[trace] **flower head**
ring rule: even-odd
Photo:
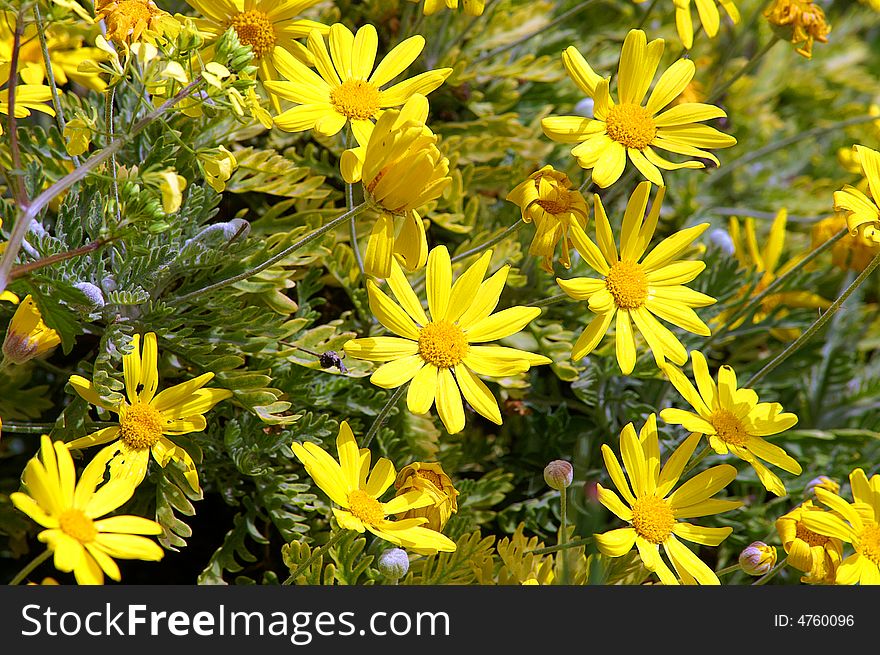
[[[665,239],[644,255],[656,229],[665,188],[660,188],[649,213],[645,217],[651,184],[643,181],[635,190],[628,203],[623,220],[620,250],[616,247],[610,224],[599,196],[595,195],[595,221],[598,246],[574,223],[570,228],[575,247],[590,267],[601,275],[601,279],[591,278],[556,279],[562,290],[575,300],[588,301],[589,308],[595,315],[574,345],[571,359],[579,360],[597,348],[616,315],[616,355],[621,371],[627,375],[633,371],[637,359],[633,323],[645,339],[659,366],[667,358],[681,365],[687,361],[687,351],[674,334],[659,322],[655,316],[689,331],[706,336],[710,334],[709,329],[691,308],[712,305],[716,299],[683,286],[698,276],[706,268],[702,261],[676,261],[679,257],[710,224],[704,223],[683,230]]]
[[[833,584],[838,566],[842,558],[842,543],[840,539],[819,534],[809,529],[806,525],[804,517],[815,513],[826,514],[822,507],[815,506],[811,500],[807,500],[778,519],[775,524],[781,542],[788,557],[788,564],[808,575],[801,577],[802,582],[818,584]]]
[[[816,493],[820,502],[830,508],[831,512],[808,513],[803,518],[806,527],[818,534],[838,539],[851,545],[854,552],[843,560],[837,568],[835,582],[839,585],[880,585],[880,474],[873,475],[869,480],[861,467],[851,473],[849,478],[854,503],[848,503],[839,496],[824,489],[817,489]]]
[[[53,443],[47,435],[42,435],[40,455],[30,460],[23,474],[24,492],[13,493],[10,497],[14,505],[45,529],[38,534],[39,541],[45,543],[54,554],[54,565],[60,572],[73,572],[79,584],[103,584],[105,574],[117,582],[122,578],[114,558],[159,561],[165,552],[158,544],[142,535],[160,535],[163,529],[156,522],[136,516],[116,516],[100,519],[128,501],[136,489],[127,479],[114,479],[102,484],[107,464],[106,458],[95,457],[84,470],[79,482],[75,484],[75,466],[66,445],[61,442]]]
[[[781,37],[788,40],[795,45],[799,45],[795,52],[809,59],[812,55],[812,48],[815,40],[825,44],[831,28],[827,25],[824,13],[821,7],[810,0],[774,0],[773,4],[766,9],[763,14],[770,24],[776,28]]]
[[[364,258],[364,269],[367,274],[386,279],[391,271],[391,261],[395,258],[409,270],[415,270],[425,265],[428,253],[424,224],[417,210],[438,197],[451,183],[448,160],[437,147],[437,136],[424,124],[428,113],[427,98],[418,94],[408,99],[400,111],[388,110],[379,118],[366,145],[347,150],[342,154],[341,167],[343,176],[348,183],[362,182],[365,197],[378,212],[368,243]],[[400,229],[395,226],[395,217],[402,217]]]
[[[186,479],[194,490],[199,490],[198,474],[193,459],[184,448],[174,443],[173,436],[202,431],[206,428],[206,421],[203,415],[219,402],[232,396],[232,392],[225,389],[203,388],[215,375],[209,372],[158,393],[157,342],[155,332],[144,335],[143,342],[137,333],[132,340],[133,351],[123,357],[126,398],[117,404],[109,404],[98,395],[91,382],[78,375],[71,376],[69,383],[80,396],[91,404],[118,414],[118,425],[103,428],[89,435],[69,442],[67,446],[74,450],[108,443],[96,456],[110,461],[111,474],[131,479],[135,486],[142,482],[146,474],[151,454],[162,467],[175,460],[183,466]]]
[[[668,161],[655,152],[654,147],[682,155],[707,159],[719,166],[718,158],[701,148],[723,148],[735,145],[735,138],[698,122],[727,116],[723,110],[713,105],[697,103],[678,104],[658,114],[685,90],[695,73],[695,64],[689,59],[680,59],[663,73],[644,105],[644,100],[657,69],[665,45],[661,38],[648,43],[644,31],[631,29],[625,40],[620,60],[618,79],[618,104],[613,103],[609,90],[610,78],[603,78],[596,74],[576,48],[568,47],[563,54],[563,62],[569,75],[581,90],[594,100],[594,119],[577,116],[553,116],[542,119],[543,133],[556,142],[577,144],[571,151],[583,169],[592,169],[593,182],[604,189],[617,181],[624,170],[627,157],[645,178],[658,185],[665,185],[659,169],[705,168],[703,161],[691,160],[680,163]]]
[[[695,6],[703,28],[709,38],[714,38],[719,31],[721,17],[715,2],[721,6],[734,24],[739,23],[740,17],[739,11],[732,0],[695,0]],[[694,33],[691,6],[691,0],[672,0],[675,7],[675,19],[678,35],[684,48],[690,50],[693,45],[693,39]],[[640,3],[646,0],[635,0]]]
[[[831,261],[833,266],[844,271],[851,270],[859,272],[865,269],[871,261],[880,251],[880,240],[873,241],[857,230],[855,234],[849,232],[831,246]],[[814,224],[811,233],[811,243],[813,250],[825,243],[843,229],[848,229],[847,220],[843,213],[837,213]]]
[[[36,357],[42,356],[60,343],[60,337],[56,331],[46,325],[38,308],[31,295],[27,295],[18,307],[7,329],[6,335],[2,346],[2,350],[5,361],[14,364],[22,364]]]
[[[95,7],[96,13],[96,21],[104,20],[107,30],[107,38],[126,47],[146,36],[162,31],[162,25],[168,20],[173,20],[168,13],[158,8],[152,0],[97,0]]]
[[[546,484],[553,489],[559,491],[563,491],[571,485],[573,480],[573,468],[570,462],[563,460],[553,460],[544,468],[543,475]]]
[[[493,252],[487,251],[452,284],[452,262],[445,246],[438,246],[431,251],[427,261],[427,299],[431,320],[395,260],[387,283],[398,302],[394,301],[371,280],[367,282],[370,308],[382,325],[399,336],[359,338],[348,341],[344,347],[347,354],[356,358],[385,363],[374,371],[370,379],[372,383],[384,388],[395,388],[410,382],[407,400],[409,411],[423,415],[436,403],[441,420],[450,434],[460,432],[466,425],[462,394],[475,411],[496,424],[502,424],[500,410],[494,396],[476,374],[494,377],[502,377],[526,372],[531,366],[550,363],[549,358],[517,349],[485,344],[517,333],[540,314],[540,308],[512,307],[493,314],[505,284],[510,266],[506,265],[484,281]]]
[[[667,364],[662,368],[676,389],[691,405],[696,413],[674,408],[661,410],[660,417],[666,422],[681,425],[691,432],[707,436],[710,445],[717,454],[732,453],[752,465],[764,487],[779,497],[787,493],[781,479],[760,462],[761,459],[797,476],[801,474],[801,466],[780,447],[767,441],[764,437],[781,433],[795,425],[798,419],[793,413],[783,412],[780,403],[758,402],[758,396],[752,389],[738,389],[736,375],[733,369],[726,365],[719,367],[717,386],[710,376],[706,359],[699,351],[693,350],[690,355],[697,389],[678,368]]]
[[[736,469],[729,465],[719,465],[703,471],[675,489],[685,467],[699,441],[699,435],[691,435],[670,456],[661,470],[659,445],[655,415],[651,414],[638,435],[630,422],[620,434],[620,450],[627,476],[609,445],[602,445],[602,453],[607,471],[618,493],[597,484],[599,502],[630,526],[595,535],[598,550],[607,556],[618,557],[628,553],[635,546],[645,567],[656,573],[664,585],[691,584],[720,584],[716,574],[678,539],[716,547],[732,532],[732,527],[710,528],[695,525],[681,520],[715,514],[737,508],[742,502],[711,498],[736,478]],[[671,571],[658,553],[661,544],[679,577]]]
[[[198,159],[204,173],[205,179],[212,188],[218,193],[222,193],[225,189],[227,182],[238,166],[235,156],[222,145],[216,148],[204,150],[198,153]]]
[[[745,548],[739,555],[738,561],[743,571],[749,575],[756,576],[766,575],[776,564],[777,558],[777,549],[760,541],[755,541]]]
[[[36,110],[51,116],[55,115],[54,109],[48,103],[52,98],[51,89],[41,84],[17,84],[15,88],[15,118],[23,118],[31,115],[31,110]],[[9,115],[9,87],[0,90],[0,114]],[[0,68],[0,87],[8,82],[9,69]],[[2,122],[0,122],[0,135],[2,135]]]
[[[293,452],[316,483],[340,509],[334,507],[333,511],[340,527],[362,533],[366,530],[395,545],[427,552],[455,551],[455,544],[442,534],[425,526],[427,519],[423,517],[413,517],[394,521],[386,518],[391,515],[404,513],[433,504],[434,500],[429,494],[417,489],[412,489],[383,504],[379,499],[395,481],[395,471],[392,463],[387,458],[380,458],[370,472],[370,450],[359,449],[348,422],[342,421],[336,443],[339,462],[314,443],[292,443]]]
[[[459,5],[459,0],[424,0],[423,13],[426,16],[433,15],[445,7],[449,9],[458,9]],[[485,0],[462,0],[463,9],[465,14],[471,16],[481,16],[484,10],[486,4]],[[418,3],[422,0],[408,0],[411,2]]]
[[[588,210],[584,199],[579,190],[572,188],[572,183],[566,174],[554,170],[552,166],[547,165],[514,188],[508,195],[506,199],[520,206],[523,222],[534,222],[536,231],[528,253],[542,258],[542,268],[549,273],[553,272],[552,261],[558,243],[562,243],[561,263],[567,270],[571,265],[569,253],[570,244],[569,227],[572,222],[576,222],[582,229],[586,229],[588,217]]]
[[[880,189],[880,152],[871,149],[861,145],[854,145],[853,149],[868,183],[870,198],[853,186],[846,185],[840,190],[834,193],[834,209],[845,213],[848,227],[853,236],[859,235],[873,243],[880,243]]]
[[[346,124],[350,124],[357,142],[364,146],[369,140],[374,122],[385,109],[402,106],[414,94],[426,95],[440,86],[453,70],[448,68],[427,71],[387,88],[381,88],[411,65],[424,48],[425,40],[420,34],[406,39],[389,52],[374,70],[378,41],[376,29],[371,25],[361,26],[356,35],[343,25],[338,23],[331,26],[329,36],[329,53],[321,33],[313,29],[308,38],[308,48],[315,61],[317,73],[292,57],[280,57],[276,63],[279,70],[289,81],[267,82],[268,91],[299,105],[276,116],[275,123],[282,131],[297,132],[312,129],[322,136],[336,135]]]
[[[752,270],[760,275],[758,283],[752,287],[745,286],[740,297],[748,293],[753,297],[761,293],[778,278],[797,266],[805,255],[793,257],[780,266],[780,261],[786,239],[787,210],[783,208],[778,211],[762,249],[758,245],[754,218],[747,216],[741,224],[735,216],[730,218],[730,233],[734,248],[734,255],[742,267]],[[818,295],[807,291],[783,291],[766,296],[761,302],[759,309],[753,313],[752,323],[760,323],[772,313],[781,318],[787,315],[789,309],[797,308],[816,309],[826,309],[831,303]],[[770,334],[781,340],[791,340],[797,338],[801,331],[796,328],[773,328]],[[734,311],[730,310],[719,314],[714,320],[720,324],[724,324]],[[734,322],[729,328],[732,329],[743,324],[745,317]]]
[[[409,510],[400,518],[426,517],[427,521],[424,526],[435,531],[441,531],[452,514],[457,512],[458,506],[457,499],[459,492],[455,489],[451,479],[444,471],[441,465],[436,462],[415,462],[403,468],[398,474],[394,484],[398,496],[415,489],[423,491],[432,498],[433,504],[418,508]]]

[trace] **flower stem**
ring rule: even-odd
[[[300,564],[282,584],[285,585],[290,585],[316,561],[324,555],[345,535],[347,531],[340,529],[321,547],[313,551],[308,559],[304,563]]]
[[[707,443],[703,448],[683,469],[679,477],[683,477],[687,473],[697,466],[711,451],[711,446]]]
[[[401,397],[408,385],[400,385],[390,397],[382,409],[374,420],[369,430],[365,436],[362,448],[368,448],[379,429],[384,423],[393,408]]]
[[[660,0],[652,0],[651,2],[643,14],[641,19],[636,29],[642,29],[645,24],[659,1]]]
[[[741,570],[741,566],[737,563],[726,567],[714,573],[718,577]]]
[[[361,203],[291,245],[287,248],[263,261],[259,264],[243,272],[225,279],[215,282],[196,290],[182,295],[169,301],[172,304],[179,304],[213,291],[246,279],[266,269],[290,256],[294,252],[307,245],[332,229],[365,211],[368,207],[368,203]]]
[[[717,100],[739,79],[753,70],[761,60],[781,39],[774,34],[767,43],[751,57],[749,61],[741,68],[717,90],[713,90],[706,102],[706,103],[711,104]]]
[[[871,261],[871,262],[818,319],[796,340],[792,343],[782,352],[765,365],[746,382],[745,387],[751,388],[811,339],[834,315],[846,300],[870,275],[880,264],[880,252]]]
[[[741,318],[749,315],[760,306],[761,302],[770,295],[777,292],[809,263],[831,247],[840,239],[848,233],[847,229],[843,228],[824,243],[813,250],[788,271],[774,280],[770,285],[743,305],[717,330],[713,334],[703,345],[701,349],[705,350],[716,341],[718,337],[724,333]]]
[[[592,542],[594,537],[589,536],[574,540],[573,540],[563,544],[531,550],[526,552],[526,554],[536,554],[534,555],[545,554],[570,549],[586,545]]]
[[[26,207],[29,201],[25,184],[23,177],[24,173],[21,160],[21,153],[17,134],[16,109],[16,90],[18,75],[18,65],[22,38],[24,30],[24,15],[27,7],[24,3],[20,8],[16,18],[11,55],[9,64],[10,70],[8,85],[6,90],[8,102],[8,123],[9,141],[12,170],[3,172],[9,179],[16,205],[20,207]],[[0,292],[6,287],[0,287]]]
[[[774,567],[767,573],[753,583],[752,582],[752,586],[757,586],[766,584],[772,578],[784,567],[787,562],[788,557],[784,558]]]
[[[46,549],[45,551],[36,557],[29,563],[10,581],[9,585],[12,586],[20,584],[28,575],[51,556],[53,551]]]
[[[48,256],[39,260],[13,267],[10,273],[10,280],[14,280],[41,268],[97,250],[107,244],[114,240],[114,238],[105,238],[96,240],[78,248]]]
[[[565,486],[560,492],[560,529],[558,539],[558,544],[560,547],[564,546],[567,540],[567,489]],[[563,584],[569,584],[568,559],[566,553],[562,553],[562,580]]]
[[[552,305],[563,301],[570,298],[567,294],[561,293],[536,301],[527,304],[524,306],[531,307],[543,307]]]
[[[490,239],[486,242],[480,245],[470,249],[451,258],[451,262],[454,263],[465,259],[471,256],[481,253],[487,249],[503,241],[510,236],[518,232],[525,224],[523,220],[519,220],[496,236]]]

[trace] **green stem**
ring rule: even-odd
[[[20,146],[18,140],[16,115],[16,89],[18,78],[18,65],[22,38],[24,30],[24,16],[27,6],[22,4],[16,17],[16,21],[9,67],[10,71],[8,85],[6,90],[8,109],[8,126],[10,153],[12,164],[12,170],[3,172],[8,177],[17,207],[26,207],[29,201],[23,175]],[[0,290],[5,289],[5,284]]]
[[[731,216],[736,217],[745,216],[757,219],[773,220],[778,216],[778,212],[757,210],[748,208],[728,207],[719,206],[706,209],[701,212],[707,214],[716,214],[722,216]],[[815,223],[822,219],[828,217],[827,213],[820,215],[807,216],[792,214],[788,214],[787,218],[787,222],[792,223],[803,223],[810,224]]]
[[[519,219],[517,222],[486,242],[478,246],[458,254],[451,258],[452,263],[461,261],[471,256],[481,253],[487,249],[503,241],[517,232],[524,227],[525,222]]]
[[[680,479],[687,473],[697,466],[711,451],[711,446],[707,443],[703,448],[683,469],[679,477]]]
[[[832,304],[799,338],[792,343],[782,352],[766,364],[745,383],[745,387],[751,388],[811,339],[834,315],[851,294],[861,285],[880,264],[880,253],[878,253],[847,289]]]
[[[357,235],[356,216],[352,216],[350,221],[349,230],[351,246],[353,252],[358,266],[361,278],[365,277],[365,271],[363,259],[359,247],[357,239]],[[346,205],[349,212],[354,206],[354,185],[350,183],[346,183]],[[345,147],[348,148],[352,147],[353,134],[350,122],[345,136]]]
[[[524,306],[531,307],[543,307],[552,305],[563,301],[570,298],[567,294],[561,293],[530,303],[529,303]]]
[[[781,39],[774,34],[767,43],[751,57],[752,58],[718,89],[713,91],[705,102],[711,104],[720,98],[738,79],[752,71],[763,58]]]
[[[713,335],[703,344],[702,348],[705,352],[713,343],[733,325],[743,317],[747,316],[759,307],[763,300],[779,290],[810,262],[830,248],[840,239],[848,233],[847,229],[843,228],[823,244],[813,250],[787,272],[773,281],[770,285],[739,308],[721,327],[714,331]]]
[[[105,117],[105,128],[111,141],[114,137],[114,117],[115,85],[106,90]],[[112,178],[112,186],[114,195],[116,219],[116,226],[122,222],[121,207],[118,182],[118,170],[116,157],[116,153],[111,153],[110,165]]]
[[[45,551],[36,557],[28,564],[10,581],[9,585],[12,586],[20,584],[31,572],[44,562],[52,555],[52,550],[46,549]]]
[[[716,576],[720,577],[720,576],[735,572],[741,570],[741,566],[737,563],[726,567],[720,570],[715,572]]]
[[[560,492],[560,513],[561,517],[560,526],[560,530],[558,538],[558,546],[564,546],[567,540],[567,488],[563,488]],[[562,554],[562,580],[563,584],[569,584],[568,569],[568,559],[565,553]]]
[[[9,282],[11,270],[20,250],[24,237],[32,222],[54,198],[87,176],[89,172],[101,165],[122,149],[122,147],[147,126],[183,99],[192,93],[202,81],[201,77],[197,77],[176,95],[138,121],[130,130],[123,134],[100,152],[91,157],[40,194],[26,207],[19,207],[20,211],[0,262],[0,291],[6,290]]]
[[[773,152],[787,147],[803,140],[815,139],[831,132],[851,126],[877,120],[877,116],[871,115],[865,115],[833,123],[827,126],[819,126],[771,143],[716,169],[708,179],[707,184],[712,185],[723,179],[735,169],[760,159]]]
[[[368,207],[368,203],[362,203],[346,212],[304,237],[285,249],[244,272],[210,284],[194,291],[187,293],[169,301],[172,304],[179,304],[224,287],[249,278],[283,260],[287,258],[294,252],[307,245],[332,229],[365,211]]]
[[[516,47],[530,40],[535,37],[545,34],[554,27],[566,21],[584,9],[598,1],[596,0],[585,0],[571,9],[565,12],[538,30],[507,44],[494,49],[480,56],[473,61],[472,66],[476,66],[493,57]]]
[[[551,553],[587,545],[593,541],[593,537],[591,536],[566,542],[568,543],[531,550],[526,552],[526,554],[535,554],[537,555]]]
[[[373,422],[369,430],[365,436],[362,448],[368,448],[371,442],[380,428],[388,417],[391,411],[403,394],[408,385],[405,384],[398,387],[388,400]]]
[[[646,10],[643,14],[641,19],[636,29],[642,29],[645,24],[656,6],[660,0],[652,0]]]
[[[94,241],[81,247],[60,253],[55,254],[29,263],[13,267],[10,273],[10,280],[14,280],[41,268],[94,251],[100,248],[113,240],[111,237]]]
[[[339,529],[325,544],[313,552],[305,562],[298,566],[296,570],[281,584],[285,585],[290,585],[316,561],[325,554],[346,534],[346,530]]]
[[[786,563],[788,558],[784,558],[774,567],[767,573],[752,584],[752,586],[758,586],[766,584],[772,578],[784,567]]]

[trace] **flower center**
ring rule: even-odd
[[[364,80],[348,79],[330,93],[330,102],[338,112],[351,119],[365,120],[373,117],[380,110],[380,90],[373,84]]]
[[[796,522],[796,539],[799,539],[805,542],[809,547],[820,546],[824,547],[829,541],[829,537],[818,534],[806,528],[801,522]]]
[[[253,10],[249,10],[238,14],[231,20],[231,24],[234,28],[242,44],[251,45],[255,58],[260,58],[273,50],[276,42],[276,35],[272,23],[265,12]]]
[[[616,105],[611,108],[606,117],[606,131],[610,138],[630,148],[641,150],[650,144],[656,135],[657,129],[651,113],[644,107],[630,103]]]
[[[423,360],[440,368],[451,368],[459,363],[468,351],[468,342],[462,330],[455,324],[446,321],[430,322],[421,329],[418,342],[419,353]]]
[[[740,419],[728,410],[720,409],[711,414],[709,420],[715,428],[717,436],[726,443],[738,446],[744,446],[748,441],[750,436],[743,425]]]
[[[633,517],[632,522],[633,527],[640,536],[650,542],[656,544],[663,543],[670,535],[675,523],[673,511],[668,502],[661,498],[653,495],[638,498],[632,506]]]
[[[548,213],[554,215],[558,215],[567,211],[571,203],[567,193],[553,200],[538,200],[536,204],[537,204]]]
[[[348,494],[348,508],[350,512],[364,523],[371,525],[377,525],[386,517],[381,503],[362,490],[356,489]]]
[[[93,521],[84,515],[82,511],[73,508],[63,511],[59,517],[59,527],[65,533],[81,543],[87,543],[93,541],[98,532],[94,525]]]
[[[417,477],[430,481],[438,490],[442,488],[442,482],[440,476],[436,473],[432,471],[424,470],[419,470],[416,474]]]
[[[132,405],[123,404],[120,409],[120,415],[121,437],[125,444],[134,449],[150,448],[158,442],[162,435],[165,420],[160,412],[147,403],[138,402]]]
[[[618,308],[625,309],[636,309],[643,305],[648,296],[648,282],[645,272],[639,264],[628,260],[622,260],[613,264],[605,280],[606,289],[611,293]]]
[[[876,565],[880,566],[880,524],[874,523],[866,525],[859,538],[859,545],[856,552],[870,560]]]

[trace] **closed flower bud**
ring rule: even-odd
[[[86,297],[92,307],[97,308],[103,307],[106,303],[101,289],[95,285],[89,282],[81,282],[74,284],[74,287],[81,291]]]
[[[385,577],[395,581],[405,576],[409,569],[409,559],[407,553],[403,550],[399,548],[391,548],[384,551],[380,556],[378,562],[378,566],[379,570]]]
[[[760,541],[755,541],[743,550],[739,556],[739,562],[740,566],[745,573],[754,576],[766,575],[776,564],[777,558],[777,549]]]
[[[548,486],[558,491],[562,491],[571,485],[573,478],[573,467],[569,462],[562,460],[553,460],[544,468],[544,479]]]
[[[7,333],[2,346],[2,350],[5,362],[15,364],[22,364],[49,351],[60,343],[60,338],[57,332],[46,325],[36,304],[29,294],[18,307],[7,329]]]
[[[405,467],[399,472],[395,481],[398,496],[414,490],[420,490],[428,494],[434,500],[434,504],[424,507],[410,510],[399,518],[413,518],[424,517],[429,520],[422,526],[440,532],[452,514],[457,511],[457,497],[459,493],[454,487],[452,481],[445,473],[439,463],[416,462]]]
[[[834,494],[839,494],[840,486],[837,482],[827,476],[821,475],[811,480],[806,486],[804,492],[804,496],[808,498],[816,498],[816,493],[815,491],[818,487],[824,489]]]

